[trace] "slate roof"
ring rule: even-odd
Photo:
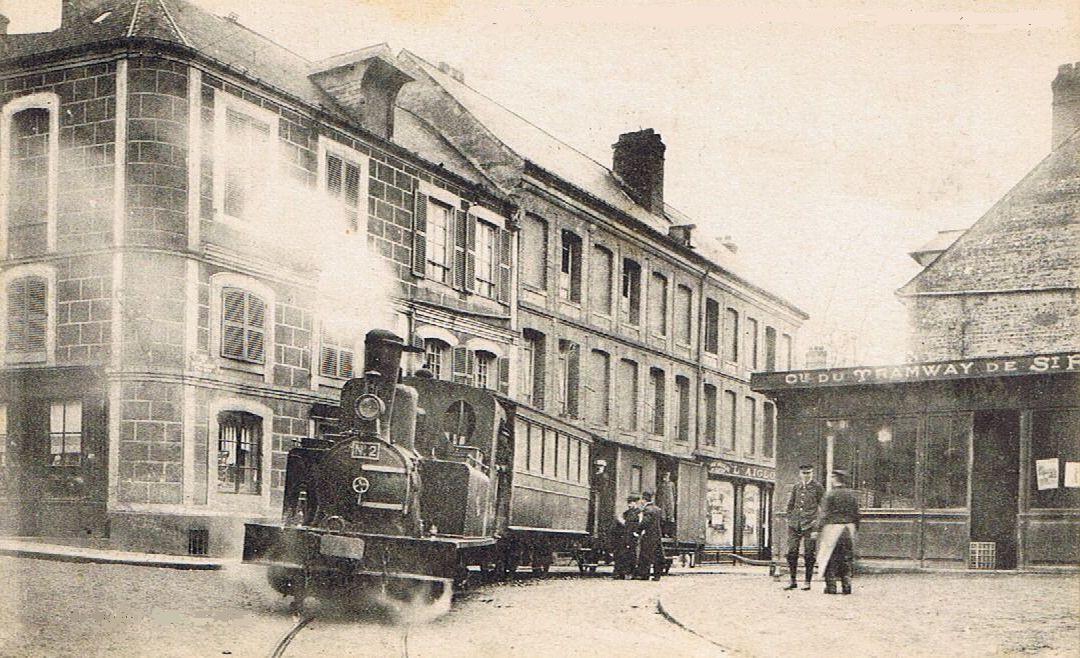
[[[935,260],[898,291],[902,297],[920,293],[1065,288],[1077,288],[1080,284],[1080,130],[1056,148]]]

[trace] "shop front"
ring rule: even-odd
[[[777,468],[781,493],[791,488],[801,463],[813,463],[822,475],[838,468],[848,471],[865,513],[857,548],[862,559],[927,568],[1038,569],[1078,568],[1080,557],[1080,354],[1049,354],[874,367],[758,374],[753,376],[752,387],[775,399],[778,417]],[[782,530],[786,523],[785,510],[777,506],[773,530]]]
[[[771,525],[770,521],[775,470],[770,467],[718,459],[711,459],[707,461],[706,504],[706,533],[705,542],[708,550],[729,551],[752,557],[768,558],[771,553]]]

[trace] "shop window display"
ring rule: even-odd
[[[1034,410],[1032,414],[1032,437],[1031,452],[1032,466],[1030,507],[1035,508],[1080,508],[1080,444],[1077,440],[1077,429],[1080,425],[1080,409],[1067,409]]]
[[[734,490],[732,483],[728,481],[710,479],[707,483],[707,502],[708,522],[706,530],[706,544],[712,546],[721,546],[728,547],[733,544]]]
[[[916,417],[872,417],[870,418],[838,419],[826,421],[826,439],[831,451],[831,469],[843,469],[852,474],[852,485],[859,495],[861,506],[865,509],[911,509],[915,507],[915,459],[918,421]]]

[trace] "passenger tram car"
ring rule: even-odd
[[[243,561],[267,566],[272,587],[301,601],[309,592],[347,592],[374,584],[413,596],[419,582],[433,598],[449,594],[451,584],[464,585],[472,569],[503,577],[524,565],[542,573],[550,568],[555,552],[574,556],[583,572],[611,561],[611,531],[622,506],[618,504],[613,449],[594,440],[588,432],[487,390],[421,376],[399,378],[402,352],[414,350],[390,331],[374,330],[366,336],[364,374],[346,383],[342,390],[338,434],[305,439],[288,453],[281,522],[245,524]],[[697,551],[704,520],[702,497],[684,493],[680,487],[681,508],[676,536],[665,540],[665,549],[673,554]]]

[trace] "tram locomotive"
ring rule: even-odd
[[[366,336],[363,376],[348,381],[342,389],[337,434],[305,439],[288,453],[281,522],[245,524],[243,562],[267,566],[270,585],[299,602],[310,592],[343,593],[377,584],[381,589],[414,597],[418,590],[435,599],[468,580],[471,566],[495,575],[511,573],[520,565],[531,565],[534,571],[547,571],[555,551],[573,553],[593,568],[606,557],[608,523],[599,520],[613,516],[615,488],[610,480],[594,477],[594,444],[589,433],[483,389],[425,377],[398,377],[403,353],[415,350],[393,333],[377,329]]]

